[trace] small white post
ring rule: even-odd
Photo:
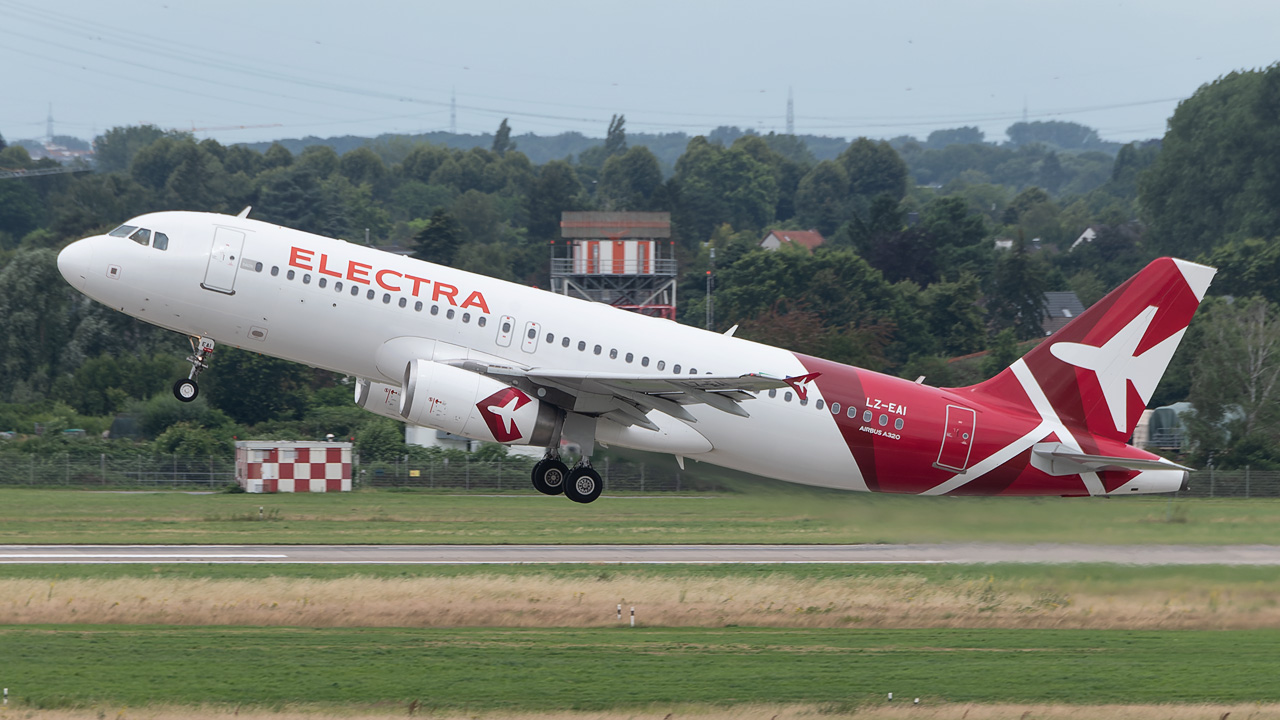
[[[617,608],[617,620],[620,621],[622,617],[622,605],[618,603]]]
[[[264,520],[264,507],[260,505],[259,512],[259,519],[260,521]]]
[[[3,690],[3,705],[7,707],[9,690],[6,686]]]
[[[893,693],[891,692],[889,692],[887,697],[888,701],[892,701],[893,697]]]
[[[635,610],[634,606],[631,606],[630,611],[630,626],[635,628]]]

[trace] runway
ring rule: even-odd
[[[799,563],[854,564],[1110,563],[1140,565],[1280,565],[1280,546],[1260,545],[1215,546],[1043,544],[962,543],[958,544],[776,545],[358,545],[224,545],[202,546],[149,545],[126,546],[58,545],[0,545],[0,564],[169,564],[457,564],[464,565],[487,564],[778,564]]]

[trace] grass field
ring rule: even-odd
[[[125,493],[22,489],[0,489],[0,543],[169,543],[184,544],[252,543],[449,544],[559,543],[875,543],[960,541],[1223,544],[1280,544],[1280,500],[1058,499],[900,497],[816,490],[792,486],[765,486],[752,493],[605,497],[585,507],[559,497],[519,494],[495,496],[455,495],[421,492],[361,492],[336,495],[189,495],[181,493]]]
[[[752,566],[748,565],[607,567],[595,566],[313,566],[165,565],[61,566],[0,566],[0,624],[78,623],[349,627],[617,627],[616,605],[635,606],[642,626],[715,628],[729,625],[813,628],[920,628],[1239,629],[1280,627],[1280,567],[1128,567],[1112,565],[839,566],[827,565]]]
[[[749,628],[697,629],[470,629],[466,630],[26,626],[0,628],[0,675],[21,707],[228,703],[270,708],[292,704],[356,705],[420,703],[424,709],[602,710],[663,704],[829,703],[849,708],[882,701],[888,692],[930,703],[1005,702],[1099,704],[1275,702],[1279,700],[1280,630],[1150,632],[1045,630],[784,630]]]

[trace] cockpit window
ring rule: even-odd
[[[137,226],[122,225],[109,233],[109,236],[120,237],[127,237],[134,231],[138,229]]]
[[[162,250],[167,250],[168,242],[169,240],[166,234],[160,232],[156,232],[154,237],[153,246],[155,249]],[[258,271],[261,271],[261,263],[258,263]]]
[[[130,239],[140,244],[145,246],[150,244],[151,235],[151,231],[147,229],[139,229],[129,237]]]

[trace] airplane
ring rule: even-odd
[[[71,242],[58,256],[59,271],[76,290],[123,313],[189,336],[193,349],[190,374],[175,383],[174,394],[185,402],[198,397],[197,376],[208,367],[218,343],[354,376],[356,405],[379,415],[484,441],[547,448],[531,474],[536,490],[585,504],[597,499],[605,484],[590,462],[598,444],[673,455],[682,468],[689,458],[784,481],[847,490],[928,495],[1099,496],[1173,492],[1186,487],[1189,469],[1127,443],[1216,271],[1209,267],[1173,258],[1159,258],[996,376],[972,387],[938,388],[742,339],[540,290],[251,219],[247,208],[237,215],[171,211],[140,215],[108,233]],[[580,458],[570,467],[561,456],[562,443],[580,446]]]

